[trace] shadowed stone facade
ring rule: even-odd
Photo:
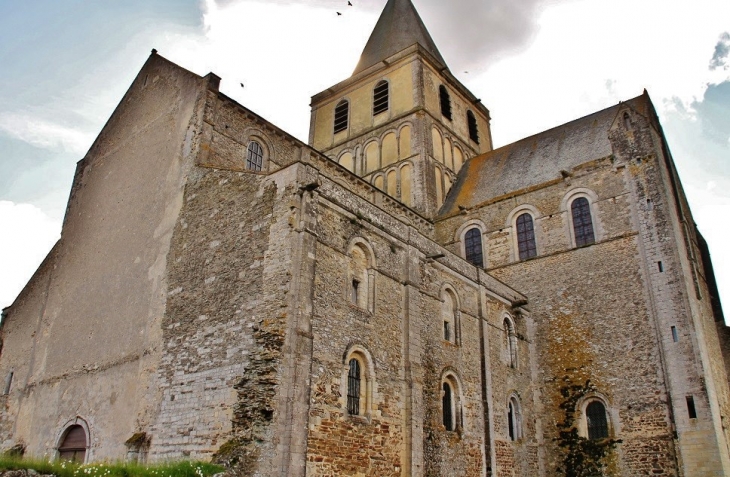
[[[6,376],[0,419],[1,447],[23,446],[29,455],[57,457],[71,428],[86,435],[85,461],[124,459],[214,459],[250,476],[721,476],[730,473],[728,443],[730,334],[724,324],[706,244],[696,228],[648,93],[543,133],[493,151],[488,110],[450,72],[409,0],[389,0],[352,77],[313,97],[310,144],[304,144],[219,92],[220,77],[194,75],[153,52],[86,156],[78,164],[61,238],[14,304],[3,312],[0,376]]]

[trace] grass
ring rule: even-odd
[[[80,464],[64,461],[49,462],[44,460],[24,459],[0,456],[0,470],[9,470],[32,469],[41,474],[52,474],[59,477],[208,477],[225,470],[224,468],[209,463],[195,462],[181,462],[154,464],[150,465],[126,463],[106,463]]]

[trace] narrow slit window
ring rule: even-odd
[[[586,407],[586,414],[588,433],[588,438],[592,440],[607,438],[609,436],[608,429],[608,423],[605,406],[600,401],[593,401]]]
[[[451,386],[447,383],[443,383],[442,389],[443,391],[442,401],[443,417],[443,424],[446,430],[450,431],[454,430],[454,424],[452,402],[452,393]]]
[[[258,172],[262,171],[263,161],[264,152],[262,147],[259,143],[255,141],[251,141],[248,146],[247,151],[247,155],[246,168],[253,171]]]
[[[688,411],[689,418],[691,419],[695,419],[697,418],[697,414],[694,401],[693,396],[687,396],[686,399]]]
[[[673,340],[675,343],[679,341],[679,337],[678,332],[676,326],[672,326],[671,329],[672,336]]]
[[[537,256],[536,243],[534,229],[534,224],[532,216],[528,213],[524,213],[518,217],[516,222],[518,243],[519,256],[520,260],[525,260]]]
[[[387,81],[381,81],[374,87],[373,98],[373,114],[374,116],[387,111],[389,108],[389,85]]]
[[[348,382],[347,407],[349,415],[360,415],[360,398],[361,376],[360,362],[356,359],[352,359],[349,361]]]
[[[343,100],[339,103],[338,103],[335,109],[334,128],[334,134],[348,129],[349,107],[349,103],[347,100]]]
[[[576,246],[579,247],[595,243],[595,238],[590,207],[590,204],[587,199],[583,197],[580,197],[573,201],[571,205],[574,231]]]
[[[479,145],[479,135],[477,123],[475,115],[472,111],[467,111],[467,118],[469,134],[470,139]]]
[[[439,90],[440,103],[441,111],[443,116],[450,120],[452,119],[452,115],[450,97],[448,91],[444,85],[440,85]]]
[[[4,395],[8,395],[10,392],[14,375],[14,371],[11,371],[8,375],[5,382],[4,393]]]
[[[451,341],[451,326],[450,322],[446,321],[445,320],[443,324],[444,330],[444,339],[447,341]]]
[[[660,262],[657,262],[658,270],[661,274],[662,273],[664,272],[664,269],[662,261],[658,261]]]
[[[481,230],[477,228],[472,228],[466,232],[464,237],[465,257],[467,261],[476,266],[483,267],[483,254],[482,243]]]
[[[509,437],[511,441],[516,441],[515,424],[515,411],[511,399],[508,405],[508,431]]]
[[[353,304],[357,305],[359,302],[359,291],[360,283],[357,279],[352,281],[351,294],[351,300]]]

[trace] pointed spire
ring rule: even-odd
[[[429,52],[442,66],[446,66],[445,62],[411,1],[412,0],[388,0],[386,5],[364,49],[359,62],[353,74],[356,74],[417,43]]]

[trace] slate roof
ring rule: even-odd
[[[582,164],[611,155],[612,149],[609,139],[609,131],[620,109],[626,105],[646,116],[650,107],[649,95],[645,94],[584,117],[470,159],[464,165],[440,212],[441,217],[456,212],[459,207],[471,208],[495,198],[539,184],[562,178],[561,171],[568,171]]]
[[[365,47],[353,75],[357,74],[376,64],[417,43],[432,55],[445,68],[446,63],[432,39],[414,6],[410,0],[388,0],[386,5]]]

